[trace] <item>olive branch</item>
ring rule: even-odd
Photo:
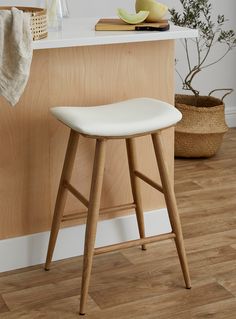
[[[188,71],[185,77],[181,76],[180,72],[176,70],[182,82],[183,89],[192,91],[195,96],[198,97],[200,93],[193,85],[193,81],[195,78],[201,71],[214,65],[221,61],[232,49],[236,47],[236,41],[235,32],[232,30],[224,30],[224,26],[227,21],[224,15],[218,15],[217,19],[213,20],[212,15],[212,6],[209,0],[179,0],[181,3],[183,8],[182,13],[177,12],[174,8],[169,10],[171,16],[171,20],[175,25],[199,30],[199,37],[192,39],[184,39],[182,42],[186,55]],[[209,60],[212,49],[218,44],[225,46],[225,51],[219,56],[212,61]],[[194,62],[190,55],[190,41],[194,42],[194,47],[196,50],[196,58]],[[228,91],[223,98],[232,92],[232,89],[216,89],[217,91],[222,90]]]

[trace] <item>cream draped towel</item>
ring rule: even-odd
[[[30,28],[30,15],[13,7],[11,10],[1,10],[0,13],[0,95],[4,96],[13,107],[19,100],[24,90],[28,80],[32,58],[32,36]]]

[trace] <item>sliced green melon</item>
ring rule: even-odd
[[[130,14],[125,10],[121,8],[118,8],[117,10],[117,14],[121,20],[122,19],[125,22],[129,24],[137,24],[142,23],[146,19],[149,14],[149,11],[139,11],[138,13],[134,14]]]
[[[168,7],[164,4],[160,3],[155,0],[136,0],[136,6],[135,4],[136,12],[138,12],[141,10],[147,10],[150,12],[146,20],[148,22],[157,22],[162,19],[164,18],[164,17],[168,11]]]

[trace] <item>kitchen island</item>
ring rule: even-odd
[[[56,194],[60,176],[69,130],[50,115],[50,107],[59,105],[82,106],[100,105],[137,97],[149,97],[159,99],[174,104],[174,70],[175,40],[180,38],[197,37],[197,31],[171,26],[170,31],[160,32],[117,31],[113,32],[93,31],[97,19],[66,19],[61,32],[50,33],[48,38],[33,43],[34,51],[30,77],[25,91],[18,104],[13,109],[1,96],[0,101],[0,207],[0,240],[20,236],[46,231],[50,228]],[[125,144],[120,141],[111,141],[109,145],[102,198],[102,207],[132,202],[125,148]],[[81,138],[72,182],[87,198],[89,193],[94,151],[94,142],[85,138]],[[138,138],[138,150],[141,155],[139,164],[140,168],[145,174],[153,178],[159,179],[150,139]],[[162,196],[146,185],[142,185],[144,210],[148,211],[165,207]],[[74,197],[69,197],[65,213],[81,212],[80,217],[76,223],[83,224],[86,216],[83,206]],[[174,147],[173,129],[166,129],[165,138],[168,155],[168,164],[173,176]],[[101,216],[102,220],[130,213],[124,212]]]

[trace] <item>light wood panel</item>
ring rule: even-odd
[[[155,42],[136,43],[34,51],[31,73],[28,85],[18,105],[13,109],[0,97],[0,177],[0,239],[18,236],[48,230],[51,223],[52,216],[69,130],[49,114],[49,108],[55,105],[98,105],[131,98],[144,96],[158,98],[173,104],[174,91],[173,86],[174,60],[174,41],[159,41]],[[112,141],[108,144],[103,193],[101,201],[102,207],[121,204],[130,202],[131,194],[125,144],[120,141]],[[90,185],[95,142],[81,137],[80,146],[80,153],[77,157],[72,182],[88,199]],[[158,178],[154,155],[150,142],[145,138],[138,138],[139,166],[146,175]],[[145,211],[164,206],[163,198],[148,186],[143,185],[143,201]],[[168,129],[165,135],[165,139],[168,153],[169,165],[173,173],[173,129]],[[81,204],[71,196],[66,206],[66,212],[70,213],[84,210]],[[109,218],[120,213],[110,214],[104,214],[102,218]],[[84,223],[84,214],[78,222]]]
[[[20,103],[15,107],[9,106],[1,96],[0,101],[0,193],[0,239],[31,233],[37,231],[41,231],[47,228],[50,222],[50,204],[51,200],[50,195],[51,189],[49,176],[50,176],[49,164],[50,156],[50,141],[48,131],[49,128],[48,115],[49,77],[48,72],[48,56],[46,52],[35,51],[32,65],[31,74],[25,93],[22,97]]]
[[[193,286],[191,290],[184,289],[181,271],[175,248],[171,240],[150,245],[145,252],[135,247],[120,252],[103,255],[95,257],[86,317],[90,319],[157,319],[157,313],[159,319],[198,319],[202,318],[227,319],[235,319],[236,307],[236,269],[235,265],[236,257],[236,225],[234,220],[236,204],[236,197],[227,191],[229,186],[236,193],[236,160],[236,128],[226,135],[223,146],[218,155],[212,159],[196,160],[176,160],[176,167],[175,174],[176,178],[177,200],[179,204],[184,233],[187,231],[188,237],[185,241]],[[82,271],[82,257],[78,257],[53,263],[51,272],[44,272],[41,265],[0,275],[0,319],[36,319],[40,318],[51,319],[61,318],[78,319],[79,293]],[[203,209],[196,210],[192,203],[197,198],[201,198],[206,190],[208,199],[202,203]],[[222,229],[211,226],[225,219],[229,219],[231,214],[232,224],[226,222],[227,228]],[[214,177],[215,183],[207,185],[208,173]],[[216,184],[219,197],[216,205],[215,200]],[[184,194],[188,197],[187,205],[184,198]],[[201,226],[202,230],[198,235],[195,228],[200,230]],[[195,185],[204,185],[196,189]],[[203,222],[207,225],[202,227]]]

